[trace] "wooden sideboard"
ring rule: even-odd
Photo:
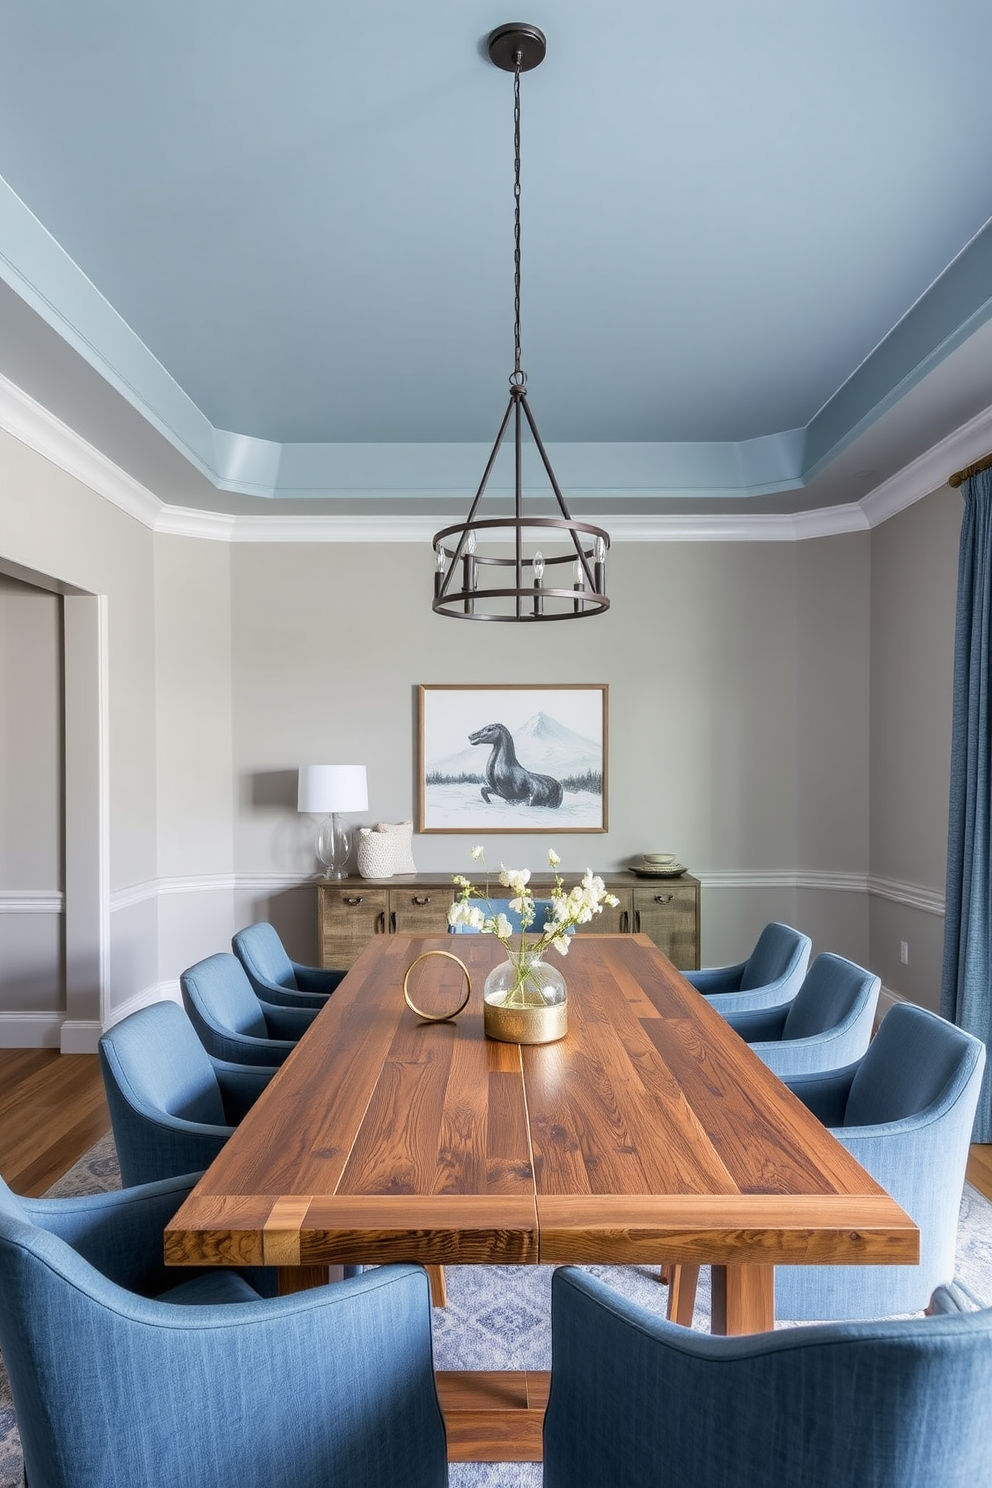
[[[388,934],[435,934],[444,932],[447,911],[457,892],[450,873],[420,873],[383,879],[349,878],[317,882],[319,956],[322,967],[349,968],[372,936]],[[607,908],[579,932],[645,933],[680,970],[699,967],[699,881],[686,873],[677,878],[643,878],[628,872],[602,874],[608,890],[620,900],[617,908]],[[536,874],[530,882],[538,899],[552,887],[552,878]],[[566,886],[572,885],[574,873],[563,874]]]

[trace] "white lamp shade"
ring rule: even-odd
[[[361,765],[308,765],[299,768],[298,810],[305,813],[322,814],[349,811],[365,811],[368,807],[366,767]]]

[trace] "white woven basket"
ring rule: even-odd
[[[366,878],[390,878],[394,871],[394,852],[392,840],[389,836],[369,828],[361,828],[358,833],[357,852],[357,865],[359,874]]]

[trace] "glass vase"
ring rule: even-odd
[[[544,960],[542,952],[526,948],[508,953],[508,959],[495,967],[487,976],[484,986],[484,1027],[487,1035],[499,1041],[526,1044],[551,1042],[563,1037],[567,1030],[567,987],[561,972]]]

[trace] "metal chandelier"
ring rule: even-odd
[[[534,420],[526,394],[526,374],[521,368],[520,299],[520,76],[544,61],[547,39],[538,27],[512,22],[493,31],[488,38],[489,59],[498,67],[514,74],[514,369],[509,379],[509,401],[472,505],[464,522],[440,529],[433,538],[435,561],[433,611],[448,617],[510,622],[572,619],[604,612],[611,604],[605,593],[605,558],[611,541],[604,529],[572,519]],[[551,486],[559,515],[526,516],[523,509],[522,437],[525,420]],[[488,517],[477,514],[511,421],[515,457],[513,515]]]

